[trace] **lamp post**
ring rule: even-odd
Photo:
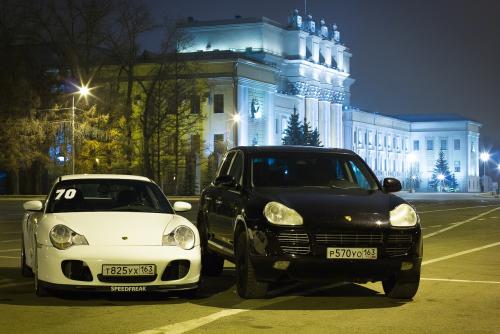
[[[76,158],[75,149],[75,108],[76,110],[75,103],[75,96],[74,94],[79,94],[80,98],[82,97],[86,98],[90,91],[89,87],[87,85],[83,85],[81,86],[75,86],[79,89],[78,90],[77,92],[73,94],[72,99],[71,116],[71,121],[72,135],[71,139],[72,167],[72,174],[75,174],[75,162]]]
[[[483,172],[482,185],[483,189],[482,190],[483,192],[486,191],[485,183],[486,169],[486,164],[490,158],[490,154],[487,152],[483,152],[480,154],[480,158],[483,163]]]
[[[443,188],[443,182],[445,178],[446,177],[442,174],[438,174],[440,175],[437,175],[437,178],[440,182],[440,192],[442,192]]]
[[[408,159],[410,164],[410,192],[413,192],[414,190],[414,182],[416,178],[413,174],[413,164],[415,160],[416,162],[416,157],[414,153],[412,152],[408,155]]]

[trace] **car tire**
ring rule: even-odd
[[[202,267],[201,271],[202,275],[209,276],[220,276],[223,271],[224,262],[224,258],[212,252],[208,248],[208,233],[207,228],[205,223],[200,219],[198,223],[198,228],[200,236],[201,256]]]
[[[24,242],[24,238],[22,239],[21,252],[21,275],[24,277],[32,277],[34,276],[33,272],[31,268],[27,266],[26,262],[26,258]]]
[[[237,287],[237,291],[240,297],[248,299],[264,298],[266,295],[269,287],[269,283],[257,281],[255,274],[254,268],[249,255],[247,237],[246,233],[243,232],[237,235],[236,252],[236,265]]]
[[[383,289],[385,293],[389,298],[400,299],[412,299],[417,292],[419,286],[420,276],[420,271],[411,278],[404,277],[404,279],[398,278],[397,274],[393,275],[387,279],[382,281]]]

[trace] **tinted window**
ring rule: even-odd
[[[230,168],[229,175],[232,175],[238,183],[240,183],[243,170],[243,154],[240,152],[238,152],[232,163],[231,167]]]
[[[78,212],[101,211],[120,211],[166,213],[173,213],[172,208],[159,188],[154,184],[149,182],[134,180],[112,179],[83,179],[79,180],[72,180],[62,181],[56,184],[50,196],[47,208],[47,212],[51,213],[60,212]]]
[[[224,159],[217,175],[220,176],[228,175],[228,173],[231,163],[232,159],[234,156],[235,152],[229,152]]]
[[[369,172],[365,164],[360,161],[356,158],[345,154],[315,154],[299,152],[289,152],[285,153],[277,153],[263,154],[252,158],[252,174],[254,187],[286,187],[319,186],[348,189],[354,188],[371,189],[377,189],[378,187],[376,182]]]

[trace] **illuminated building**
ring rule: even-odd
[[[350,50],[342,43],[339,28],[334,24],[328,24],[322,19],[317,22],[309,15],[303,19],[295,9],[285,25],[266,18],[243,18],[238,16],[233,19],[214,21],[196,21],[191,18],[181,26],[191,39],[190,46],[183,50],[189,58],[196,59],[205,69],[201,75],[207,80],[209,87],[208,97],[202,107],[207,116],[202,135],[207,154],[213,151],[221,141],[229,147],[239,145],[279,145],[291,114],[295,111],[299,113],[301,120],[307,119],[313,129],[317,128],[323,146],[352,149],[366,160],[380,179],[387,176],[393,176],[406,181],[413,175],[418,177],[418,190],[425,191],[440,150],[444,151],[450,168],[459,182],[461,191],[479,191],[478,143],[480,123],[456,117],[422,119],[406,117],[385,116],[360,110],[350,106],[350,87],[355,81],[350,75]],[[410,164],[408,156],[413,153],[417,159]]]

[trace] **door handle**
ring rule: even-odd
[[[215,199],[215,204],[220,205],[224,202],[223,201],[219,199],[217,199],[216,201]]]

